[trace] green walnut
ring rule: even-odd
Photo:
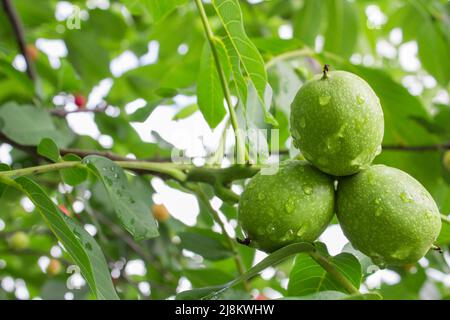
[[[9,239],[9,244],[12,249],[19,250],[23,250],[29,247],[29,239],[28,235],[23,232],[19,231],[20,232],[15,232]]]
[[[420,183],[408,174],[398,169],[382,165],[375,165],[352,176],[342,178],[339,182],[337,189],[337,216],[343,231],[354,247],[372,258],[373,262],[380,265],[402,265],[416,262],[427,253],[438,236],[441,228],[440,212],[432,197]]]
[[[353,174],[368,166],[381,151],[381,144],[384,132],[384,123],[383,112],[378,98],[367,82],[354,74],[343,71],[335,71],[329,72],[326,64],[323,75],[317,75],[301,87],[291,106],[291,132],[295,146],[300,149],[305,158],[322,171],[335,176],[343,176]]]
[[[240,198],[238,216],[239,223],[246,234],[250,245],[266,252],[271,252],[292,243],[305,241],[310,242],[316,240],[326,227],[334,214],[334,185],[331,177],[321,172],[305,161],[290,160],[281,163],[277,172],[272,175],[263,175],[259,173],[253,177],[246,187]]]

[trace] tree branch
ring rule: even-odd
[[[79,113],[104,113],[107,107],[107,105],[105,104],[92,109],[82,108],[81,108],[74,110],[68,111],[64,109],[53,109],[49,111],[52,115],[63,118],[67,116],[68,114]]]
[[[69,154],[74,154],[82,158],[91,155],[96,155],[104,157],[114,161],[135,161],[135,159],[125,157],[114,153],[109,151],[91,150],[82,149],[74,148],[61,148],[59,153],[63,156]],[[4,134],[0,132],[0,140],[12,146],[29,154],[37,159],[45,159],[37,153],[37,148],[34,146],[27,146],[17,143],[9,138]],[[156,162],[168,162],[172,159],[165,157],[157,157],[151,158],[144,159],[145,161]]]
[[[37,76],[35,71],[34,66],[28,54],[26,49],[27,45],[25,39],[24,30],[19,16],[13,5],[10,0],[2,0],[3,5],[5,12],[9,19],[16,37],[19,48],[26,62],[27,67],[26,71],[28,75],[33,82],[36,82]]]
[[[410,145],[383,145],[382,148],[383,151],[393,151],[416,152],[430,152],[437,151],[450,150],[450,141],[447,142],[428,145],[418,145],[414,146]],[[289,150],[287,149],[282,149],[278,151],[280,155],[284,154],[289,154]]]
[[[429,145],[405,146],[407,145],[383,145],[383,150],[400,151],[415,151],[419,152],[424,151],[433,151],[450,150],[450,141],[447,142]]]

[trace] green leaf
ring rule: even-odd
[[[11,170],[10,166],[4,163],[0,163],[0,172],[3,171],[7,171]],[[0,199],[1,197],[2,196],[4,192],[7,187],[5,184],[1,183],[0,184]]]
[[[328,24],[324,36],[325,40],[324,49],[329,52],[335,53],[344,57],[348,57],[353,53],[357,41],[358,29],[358,17],[353,4],[345,0],[329,0],[327,8],[328,12],[328,19],[327,17]]]
[[[229,249],[224,241],[224,236],[220,234],[214,232],[210,230],[198,228],[191,228],[186,231],[179,234],[181,240],[180,244],[182,248],[193,252],[203,256],[205,258],[211,260],[220,260],[228,258],[232,256],[233,252]]]
[[[199,110],[198,104],[191,104],[181,109],[174,115],[172,119],[175,120],[181,120],[187,118]]]
[[[18,177],[16,181],[34,204],[41,214],[44,220],[78,266],[91,289],[98,299],[108,299],[116,300],[118,298],[111,280],[109,270],[102,252],[95,239],[86,232],[82,226],[59,212],[59,210],[50,198],[46,194],[42,188],[30,179],[23,177]]]
[[[436,244],[439,245],[446,245],[450,243],[450,223],[444,222],[443,221],[442,226],[438,239],[436,240]]]
[[[199,269],[187,269],[183,270],[183,275],[187,277],[194,287],[204,287],[213,285],[217,285],[228,282],[233,280],[233,276],[223,271],[218,269],[208,268],[201,268]]]
[[[381,288],[378,289],[383,298],[387,300],[420,300],[420,292],[428,278],[425,271],[421,266],[417,264],[417,271],[413,273],[414,272],[403,272],[401,275],[401,281],[393,285],[390,285],[386,283],[382,283]]]
[[[1,124],[0,129],[2,133],[12,140],[22,145],[37,145],[45,138],[50,138],[60,147],[66,147],[73,139],[73,135],[63,133],[58,130],[49,113],[43,109],[28,105],[19,105],[15,103],[7,103],[0,108],[0,120]]]
[[[370,275],[379,270],[380,270],[380,268],[372,262],[371,258],[367,256],[353,247],[349,241],[344,247],[342,251],[346,252],[351,254],[357,258],[361,266],[362,274],[364,278]]]
[[[276,107],[284,112],[286,116],[290,117],[290,106],[302,83],[298,76],[295,72],[293,68],[288,62],[280,61],[274,65],[269,71],[269,78],[271,85],[274,90],[274,101]]]
[[[288,291],[288,296],[301,296],[316,293],[314,292],[332,290],[337,291],[346,292],[345,288],[339,283],[325,270],[308,254],[301,254],[296,257],[294,266],[290,274],[289,280]],[[328,258],[329,262],[353,284],[357,288],[359,287],[362,277],[361,266],[356,258],[352,254],[346,253],[341,253],[341,254]]]
[[[310,243],[303,242],[289,245],[274,252],[240,276],[232,281],[222,285],[190,290],[179,293],[176,298],[179,300],[192,299],[211,299],[223,293],[228,289],[237,284],[245,280],[247,280],[255,276],[268,267],[276,265],[292,255],[302,252],[311,252],[315,250],[314,246]]]
[[[378,293],[374,293],[358,294],[348,295],[343,293],[339,291],[328,290],[326,291],[322,291],[307,295],[303,296],[293,297],[287,297],[281,300],[380,300],[383,298]]]
[[[248,80],[257,92],[262,104],[266,122],[277,125],[275,118],[269,113],[268,108],[264,103],[264,98],[266,94],[267,86],[267,76],[263,59],[258,50],[248,37],[245,31],[242,14],[238,0],[213,0],[212,3],[223,26],[226,33],[226,41],[225,45],[228,51],[228,55],[233,64],[234,59],[234,66],[233,70],[234,76],[240,84],[238,86],[240,91],[245,90],[242,84],[242,74],[248,77]],[[242,91],[240,95],[241,100],[246,96]],[[236,61],[240,62],[241,71]]]
[[[37,151],[40,155],[54,162],[58,162],[60,157],[58,146],[56,144],[52,139],[48,138],[43,138],[45,139],[42,139],[38,146]]]
[[[34,87],[32,82],[26,74],[19,71],[14,68],[11,63],[0,58],[0,104],[7,101],[30,102],[34,95]]]
[[[224,105],[224,94],[214,58],[209,43],[205,43],[202,54],[199,74],[197,82],[197,89],[198,105],[205,119],[211,128],[215,128],[219,124],[226,114],[226,111]],[[227,58],[223,59],[218,58],[223,62],[221,65],[226,78],[229,79],[230,69]],[[222,42],[216,41],[214,44],[216,49],[219,53],[219,57],[227,57]]]
[[[314,47],[315,41],[316,36],[319,34],[323,18],[326,14],[326,3],[322,0],[316,0],[312,1],[304,1],[303,7],[297,13],[294,18],[294,23],[293,27],[294,31],[294,37],[300,39],[304,43],[311,47]]]
[[[122,0],[130,11],[133,13],[138,13],[136,12],[144,11],[148,13],[152,19],[153,23],[159,23],[168,15],[179,6],[187,2],[187,0],[163,0],[165,1],[157,0],[145,0],[141,1],[129,0]]]
[[[429,19],[424,22],[420,27],[418,31],[418,54],[423,67],[433,76],[434,76],[438,83],[445,87],[447,86],[450,80],[450,45],[448,40],[435,23]]]
[[[148,0],[146,1],[145,1],[148,8],[155,22],[158,22],[168,15],[171,12],[178,6],[188,1],[186,0],[167,0],[163,1],[157,0]]]
[[[84,27],[79,30],[68,30],[64,38],[68,51],[68,59],[86,84],[89,86],[95,86],[100,80],[110,76],[109,64],[110,60],[109,53],[101,46],[96,33],[86,30]]]
[[[81,183],[85,181],[88,175],[88,172],[86,168],[82,168],[74,167],[72,168],[63,169],[60,171],[63,181],[67,184],[73,186],[79,185]],[[77,161],[81,162],[81,158],[78,156],[74,154],[67,154],[62,157],[63,162],[64,161]]]
[[[102,182],[114,207],[116,214],[124,228],[137,240],[156,237],[159,235],[156,222],[150,212],[150,208],[140,199],[132,191],[126,175],[124,171],[112,161],[106,158],[98,156],[89,156],[83,159],[83,163],[85,163],[94,170]]]
[[[303,46],[302,42],[297,39],[291,39],[269,38],[252,38],[252,41],[261,52],[275,56],[281,54],[285,52],[294,50],[299,49]]]

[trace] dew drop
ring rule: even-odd
[[[271,234],[274,234],[275,230],[275,226],[273,224],[269,224],[266,229],[267,232]]]
[[[263,193],[259,193],[258,195],[258,199],[260,200],[264,200],[265,199],[265,195]]]
[[[358,94],[356,97],[357,102],[360,106],[361,105],[365,103],[365,98],[361,95]]]
[[[295,209],[295,202],[291,200],[289,200],[285,205],[285,209],[287,213],[292,213]]]
[[[408,202],[412,202],[412,199],[408,196],[406,192],[401,192],[400,195],[401,200],[406,203]]]
[[[409,249],[401,248],[392,253],[392,257],[396,259],[402,260],[408,257],[410,253],[410,251]]]
[[[325,96],[320,96],[319,99],[319,104],[323,106],[327,105],[330,101],[331,100],[331,96],[327,95]]]
[[[294,231],[291,229],[289,229],[287,233],[287,237],[288,239],[292,239],[294,235]]]
[[[433,216],[432,212],[428,210],[427,210],[425,214],[425,216],[427,219],[431,219]]]
[[[310,195],[312,194],[313,190],[313,188],[309,185],[305,185],[301,187],[303,188],[302,189],[305,194]]]
[[[110,186],[111,186],[113,182],[111,181],[112,180],[107,177],[104,177],[105,182]]]
[[[307,229],[307,225],[305,224],[303,224],[297,231],[296,233],[297,237],[302,238],[304,235]]]

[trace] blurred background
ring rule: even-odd
[[[60,148],[108,151],[132,159],[170,160],[172,148],[183,150],[199,167],[205,163],[204,155],[215,150],[224,140],[229,151],[235,142],[224,107],[215,117],[198,104],[197,93],[202,52],[205,41],[204,31],[194,2],[179,0],[162,1],[104,0],[70,1],[43,0],[39,1],[11,0],[22,25],[24,47],[33,68],[30,75],[23,51],[19,49],[17,32],[3,6],[0,11],[0,116],[2,124],[27,125],[1,111],[6,106],[40,106],[52,115],[50,130]],[[269,98],[270,111],[279,123],[279,142],[284,154],[271,160],[297,155],[289,136],[289,106],[298,88],[327,62],[333,68],[354,72],[368,81],[380,98],[385,116],[384,152],[374,161],[399,168],[411,174],[429,190],[444,214],[450,213],[450,83],[450,1],[444,0],[352,0],[249,0],[239,2],[247,34],[264,59],[272,94]],[[36,177],[35,181],[44,186],[63,212],[78,219],[102,247],[119,295],[126,299],[173,299],[177,292],[227,282],[237,275],[230,255],[213,254],[222,243],[209,234],[212,248],[199,247],[198,229],[221,232],[194,195],[185,192],[177,183],[150,176],[143,178],[141,188],[146,195],[149,208],[162,203],[167,213],[159,221],[161,237],[136,243],[117,225],[111,204],[99,182],[87,181],[75,187],[62,183],[56,173]],[[85,282],[36,212],[31,200],[8,188],[0,200],[0,299],[92,299]],[[439,241],[445,253],[431,252],[416,265],[393,269],[373,270],[367,274],[361,292],[377,288],[387,299],[450,299],[450,227],[444,224]],[[279,298],[286,294],[292,259],[275,268],[269,268],[253,281],[250,294],[238,287],[227,292],[228,298]],[[39,161],[22,146],[34,145],[9,136],[0,135],[0,161],[15,168],[37,165]],[[207,194],[232,237],[240,234],[236,219],[236,207],[224,203],[211,192]],[[332,255],[339,253],[348,242],[337,224],[331,224],[321,238]],[[261,113],[247,106],[246,127],[270,128]],[[210,1],[203,1],[212,28],[219,37],[225,34]],[[240,248],[247,268],[260,261],[266,254],[247,248]],[[27,235],[27,247],[11,248],[11,237],[22,231]],[[241,193],[244,181],[233,184],[234,192]]]

